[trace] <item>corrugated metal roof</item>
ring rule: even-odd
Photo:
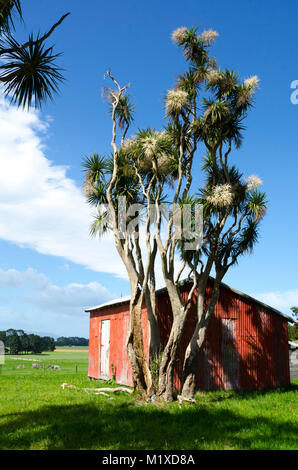
[[[125,297],[118,298],[107,302],[102,304],[85,309],[85,312],[90,312],[96,310],[100,310],[113,305],[119,305],[123,303],[128,303],[130,300],[130,296],[123,296]]]
[[[264,308],[268,308],[277,314],[293,322],[293,318],[289,315],[287,315],[272,307],[249,295],[235,289],[224,283],[221,283],[221,287],[222,286],[228,289],[234,293],[248,300],[248,301],[252,301],[258,304]],[[85,309],[85,312],[89,312],[101,310],[111,306],[114,306],[129,303],[130,299],[130,296],[126,296],[124,297],[118,298],[108,302],[95,306]],[[161,293],[166,291],[166,287],[159,289],[156,292],[157,295]],[[180,283],[181,286],[190,281],[185,280]],[[215,279],[210,276],[211,281]]]

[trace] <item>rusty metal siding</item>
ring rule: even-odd
[[[90,322],[89,345],[89,357],[88,376],[90,377],[99,378],[99,341],[100,337],[99,332],[99,317],[94,313],[90,313]]]
[[[274,346],[273,344],[274,358],[275,386],[284,386],[288,384],[289,380],[289,361],[285,362],[283,357],[288,356],[288,341],[287,332],[288,334],[287,326],[280,320],[283,320],[275,315],[274,321],[275,325],[275,331],[273,336]]]
[[[228,389],[232,388],[245,389],[270,388],[288,385],[290,380],[288,346],[287,320],[268,308],[263,307],[256,302],[232,291],[221,285],[219,298],[207,330],[205,341],[199,355],[196,379],[198,388],[206,390]],[[111,319],[110,348],[110,377],[115,374],[117,383],[128,385],[132,385],[131,373],[128,356],[126,350],[126,345],[129,323],[129,303],[111,306],[99,311],[90,313],[89,366],[88,376],[99,378],[100,336],[100,321],[104,319]],[[192,305],[185,326],[179,349],[174,372],[174,385],[177,390],[181,390],[181,385],[184,354],[194,330],[196,322],[196,295],[194,295]],[[166,291],[158,294],[156,303],[162,346],[166,345],[172,323],[172,316],[170,302]],[[144,339],[144,346],[148,356],[148,330],[146,309],[142,308],[142,320]],[[190,286],[184,285],[181,289],[182,298],[186,298]],[[210,297],[212,286],[211,280],[206,290],[206,303]]]
[[[95,349],[96,340],[95,333],[95,325],[94,314],[92,313],[90,314],[89,325],[89,345],[88,366],[88,376],[91,377],[96,377],[95,362],[95,353],[94,355]]]
[[[126,344],[127,336],[129,328],[129,323],[130,319],[129,310],[123,314],[123,321],[122,328],[125,333],[122,338],[121,353],[121,359],[122,361],[119,369],[120,373],[117,375],[117,379],[118,383],[126,385],[132,385],[132,381],[131,372],[128,355],[127,356]],[[120,329],[119,334],[122,331]],[[119,327],[120,328],[120,324]]]
[[[125,356],[125,334],[126,328],[125,317],[124,313],[119,313],[111,317],[111,337],[110,360],[110,377],[115,376],[117,381],[122,383],[128,384],[128,378],[125,366],[127,362]]]
[[[197,375],[197,387],[205,390],[228,389],[252,389],[271,388],[288,385],[290,380],[287,341],[287,320],[269,309],[262,308],[259,304],[242,297],[222,286],[220,290],[220,295],[208,327],[206,338],[199,357]],[[194,330],[195,320],[195,309],[192,307],[185,327],[184,336],[187,344]],[[175,381],[176,388],[181,388],[181,363],[178,358],[179,364],[176,368]],[[211,294],[211,283],[206,289],[206,303],[209,299]],[[227,325],[233,324],[231,337],[227,336]]]

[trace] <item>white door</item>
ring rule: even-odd
[[[109,377],[109,363],[110,341],[110,320],[105,320],[101,321],[101,335],[100,362],[100,377],[106,379],[110,378]]]

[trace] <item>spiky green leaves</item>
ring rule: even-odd
[[[235,210],[239,214],[245,214],[245,216],[250,216],[253,220],[258,221],[265,215],[267,207],[266,193],[256,189],[263,184],[259,177],[252,175],[246,179],[242,175],[235,166],[227,167],[225,172],[221,167],[217,172],[213,166],[213,160],[210,154],[206,154],[203,169],[206,173],[207,177],[204,188],[200,191],[201,203],[205,205],[207,210],[206,215],[211,216],[211,214],[223,211],[227,214],[234,214]]]
[[[176,83],[176,88],[183,91],[187,93],[190,100],[196,97],[197,89],[200,84],[204,82],[206,74],[205,69],[199,68],[190,68],[189,70],[178,76],[178,79]]]
[[[119,91],[108,87],[104,87],[102,91],[102,95],[103,99],[107,99],[109,103],[110,107],[109,111],[111,113],[115,112],[115,117],[117,124],[120,129],[128,128],[130,124],[134,121],[134,114],[135,106],[132,102],[130,97],[128,93],[124,90]]]
[[[134,119],[134,113],[135,105],[132,103],[130,98],[128,94],[122,94],[119,99],[118,104],[115,110],[115,116],[118,122],[119,129],[120,128],[124,128],[125,125],[129,126],[133,121]]]
[[[213,249],[217,247],[215,253],[215,264],[218,269],[227,269],[238,262],[238,258],[246,253],[251,253],[258,240],[259,226],[261,220],[265,213],[266,209],[265,193],[244,190],[246,185],[240,181],[238,186],[233,186],[233,198],[231,202],[226,205],[219,206],[211,201],[206,204],[206,198],[200,200],[204,205],[204,241],[203,251],[208,257]],[[225,222],[222,227],[218,232],[220,220]]]
[[[112,224],[110,212],[103,207],[101,206],[97,208],[96,214],[93,217],[93,221],[90,228],[90,235],[93,236],[97,236],[101,237],[110,230],[112,229]]]
[[[213,92],[217,100],[225,100],[230,108],[239,114],[245,112],[248,108],[252,106],[254,94],[258,87],[259,80],[256,75],[246,79],[242,82],[239,78],[237,73],[227,70],[220,71],[219,69],[210,69],[206,75],[207,83],[207,88]]]
[[[233,265],[237,264],[239,257],[247,253],[251,253],[258,240],[258,223],[250,217],[247,217],[239,230],[237,228],[226,236],[225,234],[220,237],[220,241],[215,263],[218,269],[222,268],[226,269]]]
[[[208,258],[216,246],[214,257],[216,269],[227,269],[232,265],[237,263],[239,256],[251,252],[258,239],[259,224],[266,212],[267,205],[266,194],[258,189],[263,184],[259,177],[252,175],[248,178],[243,178],[243,176],[235,166],[228,166],[215,168],[213,156],[208,152],[204,161],[203,170],[207,176],[204,187],[199,192],[199,202],[203,205],[204,213],[204,241],[203,252]]]
[[[245,225],[240,232],[240,234],[235,240],[234,245],[234,249],[235,253],[244,254],[247,252],[251,253],[258,239],[258,224],[256,220],[251,217],[247,217]]]
[[[82,165],[84,169],[85,173],[85,181],[83,185],[83,191],[90,205],[96,205],[106,203],[106,194],[107,184],[105,178],[105,174],[108,169],[108,163],[106,158],[99,156],[96,152],[94,154],[84,159]]]
[[[249,192],[248,197],[247,206],[254,220],[259,221],[265,215],[267,208],[266,194],[265,193],[255,189],[253,189],[253,190]]]
[[[208,54],[207,49],[213,42],[218,35],[218,33],[211,30],[205,31],[199,35],[198,32],[198,28],[191,28],[181,27],[172,32],[172,39],[179,47],[183,47],[184,51],[184,55],[187,61],[200,67],[210,64],[210,62]]]
[[[82,165],[85,170],[87,170],[89,177],[91,183],[94,184],[100,180],[104,175],[108,167],[108,163],[106,158],[99,155],[99,154],[95,153],[94,154],[84,159]]]
[[[176,165],[175,152],[171,136],[165,131],[159,132],[149,128],[140,131],[132,138],[126,139],[121,147],[121,151],[141,175],[150,177],[151,175],[155,174],[164,179],[172,176],[176,169]]]
[[[22,20],[22,10],[20,0],[0,0],[0,33],[10,33],[14,28],[14,17],[18,17]]]
[[[46,49],[44,44],[34,40],[31,34],[29,40],[29,46],[25,48],[11,37],[7,37],[7,44],[14,50],[6,55],[6,62],[0,66],[0,80],[4,85],[4,89],[6,96],[11,96],[11,102],[15,103],[19,106],[28,107],[33,103],[37,108],[48,98],[53,99],[53,95],[57,93],[59,83],[65,79],[59,71],[63,70],[56,65],[56,60],[60,54],[53,54],[52,47]]]
[[[207,90],[211,91],[212,97],[203,100],[203,116],[192,124],[195,135],[206,143],[217,148],[223,143],[228,143],[233,142],[238,149],[241,146],[242,140],[242,132],[244,128],[242,123],[246,116],[247,110],[252,104],[253,88],[256,82],[256,77],[248,84],[244,84],[240,81],[237,73],[226,70],[212,69],[206,74],[207,86]]]

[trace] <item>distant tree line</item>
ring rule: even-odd
[[[38,335],[34,334],[28,334],[21,330],[9,329],[5,331],[0,331],[0,341],[4,342],[5,348],[5,353],[17,355],[18,354],[38,354],[44,351],[55,351],[55,342],[54,338],[47,336],[42,337]]]
[[[56,346],[88,346],[89,344],[89,340],[85,338],[79,337],[60,337],[55,341]]]
[[[296,307],[292,307],[291,309],[296,321],[293,325],[288,325],[288,332],[289,340],[292,341],[297,341],[298,339],[298,308]]]

